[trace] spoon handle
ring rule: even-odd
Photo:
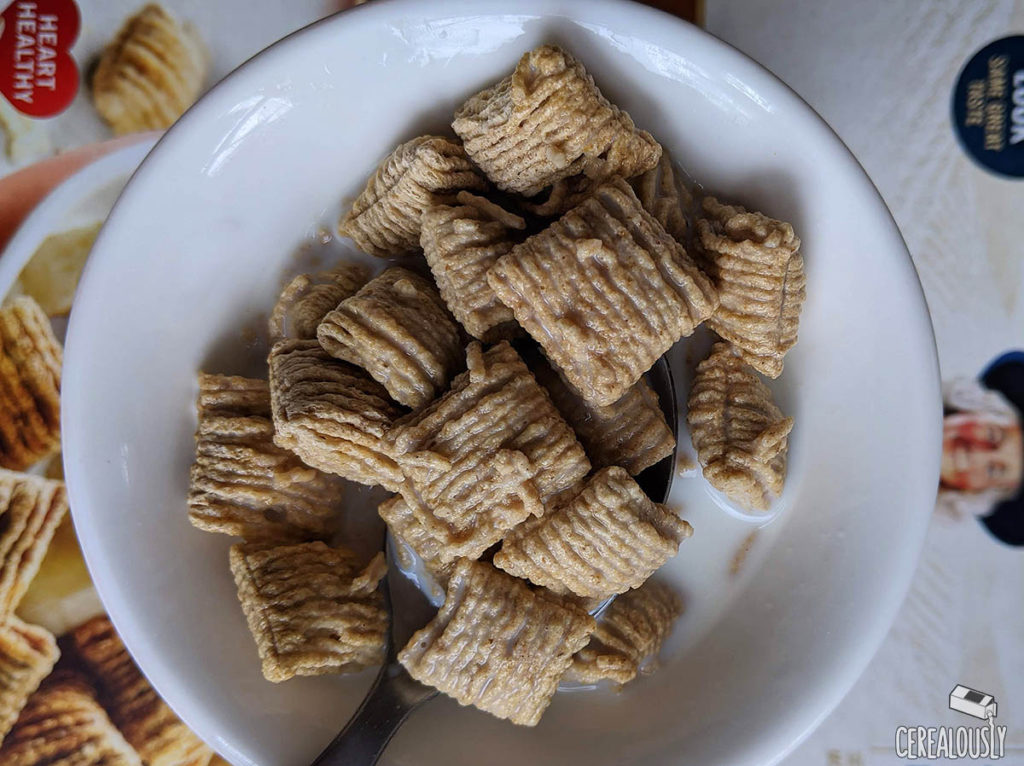
[[[394,734],[413,710],[423,702],[437,694],[436,690],[427,687],[412,679],[403,667],[395,661],[383,666],[368,694],[345,727],[317,758],[311,766],[374,766]]]

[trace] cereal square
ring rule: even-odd
[[[528,521],[511,531],[494,557],[494,565],[509,573],[561,593],[570,592],[583,598],[603,598],[638,587],[677,552],[679,544],[693,532],[690,525],[664,506],[651,501],[623,468],[609,467],[596,472],[577,496],[542,518]]]
[[[654,580],[649,580],[641,586],[616,597],[600,617],[588,644],[574,655],[572,664],[564,679],[584,684],[593,684],[606,680],[619,684],[627,683],[636,677],[646,659],[656,656],[683,608],[682,600],[668,585]]]
[[[599,180],[615,175],[631,177],[656,165],[662,149],[649,133],[636,128],[630,116],[604,98],[580,61],[557,46],[545,45],[524,54],[513,73],[495,85],[473,96],[457,111],[452,126],[464,142],[466,153],[500,189],[531,197],[573,175]]]
[[[237,377],[200,373],[197,406],[196,457],[191,470],[191,481],[188,501],[190,522],[199,529],[243,537],[248,540],[298,540],[324,537],[330,533],[339,510],[343,488],[337,479],[308,466],[292,453],[275,444],[269,385],[266,381]]]
[[[416,680],[435,687],[463,705],[471,705],[518,725],[535,726],[553,697],[561,677],[572,661],[572,654],[586,645],[595,621],[581,609],[565,603],[493,568],[490,564],[461,559],[456,566],[447,590],[447,597],[436,617],[424,628],[413,635],[398,659]]]
[[[81,664],[88,670],[100,693],[100,700],[115,726],[148,766],[206,766],[214,754],[173,712],[157,694],[136,666],[107,617],[101,614],[76,628],[70,634],[71,646]]]
[[[315,339],[318,326],[325,316],[337,307],[340,302],[353,295],[366,284],[370,277],[368,268],[361,264],[349,262],[340,264],[332,269],[313,274],[301,274],[293,278],[282,291],[273,309],[268,325],[271,344],[286,338]]]
[[[487,281],[486,274],[498,259],[509,252],[515,243],[511,232],[525,228],[525,221],[483,198],[466,192],[459,192],[456,205],[438,205],[427,210],[423,218],[421,242],[425,257],[447,307],[471,336],[488,343],[514,337],[519,331],[512,311],[499,300]]]
[[[389,397],[386,390],[359,368],[333,358],[314,340],[284,340],[274,345],[269,356],[271,400],[276,444],[296,454],[309,466],[367,485],[382,485],[395,492],[402,480],[402,475],[383,437],[403,411]]]
[[[677,241],[641,206],[629,184],[619,178],[601,185],[587,200],[501,258],[488,274],[488,280],[498,297],[512,309],[518,322],[543,347],[545,354],[587,401],[602,407],[616,402],[676,342],[712,314],[719,301],[715,289]]]
[[[785,416],[774,402],[771,391],[757,373],[732,346],[724,342],[715,343],[708,358],[699,364],[690,392],[687,417],[694,446],[705,478],[730,499],[746,509],[767,510],[770,504],[782,491],[786,475],[788,436],[793,426],[793,419]]]
[[[488,184],[467,157],[463,147],[457,142],[438,136],[421,136],[400,145],[383,161],[339,224],[339,233],[349,237],[365,252],[382,258],[415,254],[419,246],[421,216],[432,205],[452,200],[459,190],[484,190]]]
[[[722,204],[712,197],[706,197],[702,204],[704,217],[697,222],[704,267],[717,286],[721,303],[714,315],[708,321],[708,326],[725,340],[733,344],[744,361],[766,376],[776,378],[782,373],[784,355],[797,343],[799,319],[806,292],[806,281],[803,258],[799,250],[801,244],[791,225],[739,207]]]
[[[457,376],[448,392],[434,403],[396,424],[390,438],[407,479],[399,490],[418,519],[444,545],[442,557],[449,561],[461,555],[475,558],[526,517],[543,513],[542,501],[570,487],[588,473],[591,465],[570,426],[566,423],[517,353],[506,341],[485,351],[479,343],[471,343],[467,351],[467,372]]]
[[[55,532],[68,510],[67,496],[63,482],[8,471],[0,470],[0,619],[14,611],[37,573]]]
[[[8,616],[0,625],[0,742],[5,739],[29,698],[52,669],[60,656],[55,638],[43,628],[26,623],[13,616]]]
[[[25,296],[14,298],[0,310],[0,468],[23,470],[58,450],[60,442],[60,401],[62,350],[52,331],[49,319],[34,300]]]
[[[45,680],[41,686],[29,699],[17,721],[0,748],[0,763],[8,766],[143,766],[140,757],[114,726],[97,700],[96,692],[84,677],[70,671],[58,671]]]
[[[280,682],[298,675],[304,676],[351,672],[382,663],[386,652],[389,622],[383,595],[377,586],[388,571],[383,554],[378,554],[366,567],[361,567],[354,554],[343,548],[332,548],[317,542],[281,546],[249,544],[232,546],[229,562],[238,588],[238,594],[262,662],[263,675],[270,681]]]
[[[554,368],[542,361],[530,366],[537,379],[550,395],[556,407],[574,429],[595,468],[617,465],[625,468],[633,477],[672,454],[675,447],[675,437],[666,420],[657,395],[642,377],[618,401],[602,407],[589,403],[575,391]]]
[[[395,401],[413,408],[426,404],[442,392],[462,364],[463,345],[458,326],[449,314],[441,297],[430,281],[408,270],[396,267],[386,270],[328,313],[318,327],[317,336],[321,345],[331,356],[359,366],[385,387]]]

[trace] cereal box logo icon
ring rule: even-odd
[[[991,695],[957,684],[951,692],[949,698],[949,705],[951,709],[982,720],[997,717],[997,703]]]
[[[75,97],[79,84],[79,71],[70,51],[80,31],[80,14],[74,0],[14,0],[0,15],[0,93],[19,111],[31,117],[51,117],[63,111]]]

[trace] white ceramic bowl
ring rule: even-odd
[[[925,303],[910,259],[884,204],[853,157],[804,103],[762,68],[696,28],[639,5],[611,0],[458,0],[442,3],[381,0],[300,31],[263,53],[222,82],[168,132],[133,178],[101,233],[77,298],[68,344],[64,382],[64,449],[74,517],[94,579],[118,629],[157,689],[192,727],[235,764],[308,763],[354,709],[371,676],[301,679],[273,686],[262,679],[227,566],[228,540],[190,528],[184,503],[192,454],[194,371],[205,366],[228,372],[259,371],[265,349],[253,338],[299,251],[336,256],[351,251],[351,242],[318,245],[317,230],[332,227],[344,199],[355,195],[377,162],[403,139],[444,127],[463,98],[507,74],[524,51],[546,40],[562,43],[581,57],[606,93],[673,151],[674,157],[709,188],[793,222],[803,239],[809,284],[799,340],[775,389],[784,409],[795,416],[790,480],[770,523],[726,514],[712,501],[700,476],[677,480],[672,499],[697,530],[668,568],[691,604],[659,674],[615,692],[560,694],[536,729],[521,729],[444,700],[418,712],[392,743],[385,760],[391,764],[765,764],[782,757],[835,705],[867,663],[897,612],[919,553],[937,484],[941,409],[935,351]],[[763,524],[740,576],[728,574],[735,542]],[[685,342],[675,356],[685,402]]]

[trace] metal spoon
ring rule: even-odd
[[[385,599],[392,618],[387,660],[358,709],[342,730],[317,758],[311,766],[374,766],[399,728],[413,711],[425,702],[437,696],[438,691],[414,680],[397,660],[397,653],[418,629],[422,628],[436,614],[436,609],[410,578],[398,575],[394,541],[389,532],[386,544],[389,569]],[[666,419],[676,436],[679,429],[673,377],[666,358],[662,356],[647,374],[647,380],[657,395]],[[663,502],[668,496],[675,473],[677,449],[672,454],[639,475],[636,481],[655,502]],[[599,615],[611,602],[611,597],[593,611]]]

